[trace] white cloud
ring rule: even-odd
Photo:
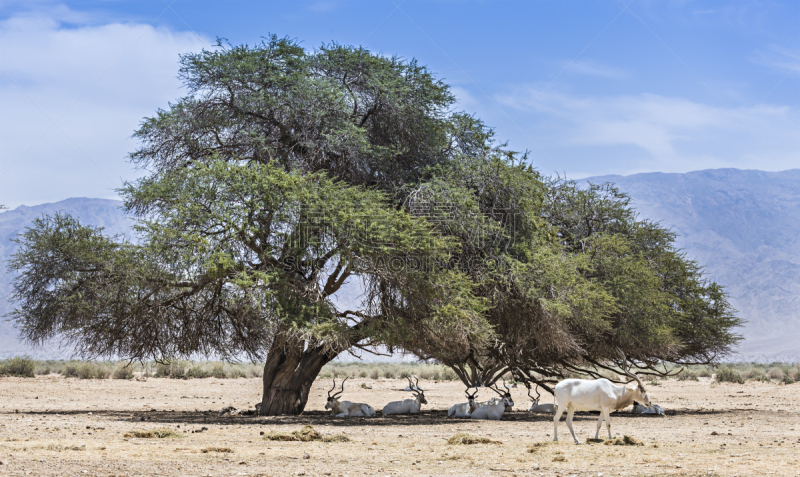
[[[45,13],[41,10],[16,14],[0,22],[0,100],[5,114],[0,117],[0,173],[6,171],[0,178],[0,202],[9,206],[47,202],[74,196],[111,197],[123,179],[131,179],[137,174],[126,160],[126,155],[136,147],[130,136],[143,117],[148,116],[184,93],[177,77],[179,54],[200,49],[213,43],[190,32],[179,32],[138,23],[114,23],[100,24],[93,18],[65,7],[54,7]],[[58,117],[57,126],[47,127]]]
[[[796,132],[800,126],[800,112],[790,107],[771,105],[749,105],[729,108],[653,94],[584,97],[529,88],[518,89],[496,98],[500,103],[519,112],[518,124],[527,124],[528,135],[548,154],[536,160],[544,172],[565,171],[570,175],[625,174],[649,171],[679,172],[720,167],[773,170],[782,170],[800,167],[800,137]],[[588,150],[592,160],[586,158]]]

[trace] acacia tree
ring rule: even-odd
[[[456,126],[448,110],[454,100],[447,87],[414,62],[372,54],[364,49],[329,45],[309,54],[292,41],[272,37],[257,46],[224,47],[181,57],[181,73],[190,95],[144,121],[135,135],[143,145],[130,156],[147,174],[121,190],[127,211],[139,220],[137,244],[122,242],[64,216],[42,218],[24,234],[10,267],[21,272],[14,285],[15,316],[26,338],[35,343],[60,336],[85,356],[116,356],[134,359],[168,359],[201,354],[234,357],[245,353],[253,359],[265,359],[261,413],[270,415],[302,413],[311,384],[323,365],[349,347],[402,342],[414,328],[434,329],[454,342],[485,339],[491,334],[483,313],[483,301],[472,295],[473,283],[460,271],[438,266],[459,246],[455,240],[435,234],[425,218],[413,217],[396,205],[395,195],[403,184],[423,178],[428,168],[451,160],[471,143],[470,131]],[[338,309],[334,297],[348,280],[358,277],[363,301],[357,309]]]
[[[137,242],[129,243],[61,215],[41,218],[23,236],[10,268],[20,271],[14,283],[15,312],[24,337],[35,343],[60,337],[85,357],[114,356],[135,359],[187,358],[197,354],[264,359],[262,414],[302,413],[311,384],[323,365],[346,349],[381,344],[450,365],[466,384],[491,384],[509,370],[522,380],[544,384],[572,372],[593,372],[618,360],[618,348],[637,364],[707,361],[725,353],[738,338],[730,330],[738,324],[719,286],[703,282],[699,268],[671,247],[675,236],[651,223],[636,220],[624,196],[611,189],[581,189],[570,183],[548,182],[526,163],[527,158],[495,144],[492,131],[474,117],[451,112],[454,99],[447,86],[415,63],[333,44],[308,53],[292,41],[271,37],[256,46],[224,47],[182,56],[180,72],[190,94],[143,122],[135,135],[142,144],[130,157],[146,174],[122,189],[126,210],[139,221]],[[338,308],[335,295],[349,279],[359,286],[363,301],[355,310]]]
[[[626,359],[651,373],[666,375],[665,363],[693,364],[718,362],[742,338],[733,332],[739,324],[720,285],[703,279],[701,269],[674,247],[675,235],[656,224],[638,218],[630,205],[630,198],[610,184],[581,186],[571,180],[539,180],[535,173],[515,164],[513,153],[495,151],[479,161],[462,161],[459,170],[449,173],[446,187],[424,184],[416,194],[438,188],[438,196],[460,194],[458,211],[440,219],[442,229],[458,237],[462,244],[463,261],[472,264],[463,270],[479,283],[477,294],[487,299],[487,316],[494,330],[494,341],[469,346],[455,354],[429,346],[416,351],[423,356],[439,359],[451,366],[467,385],[491,384],[510,371],[518,380],[550,389],[548,385],[574,374],[599,377],[604,372],[623,368]],[[492,240],[473,240],[478,229]]]

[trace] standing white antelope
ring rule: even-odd
[[[511,408],[514,404],[513,399],[507,389],[505,393],[493,387],[488,387],[500,395],[500,399],[498,399],[496,403],[479,407],[471,413],[471,419],[500,420],[503,414],[507,408]]]
[[[636,384],[631,381],[627,385],[619,386],[604,378],[594,380],[568,379],[559,382],[555,387],[554,441],[558,441],[557,430],[559,420],[564,410],[568,411],[566,422],[576,444],[581,444],[575,435],[572,425],[573,416],[575,411],[601,411],[597,424],[595,439],[598,439],[602,421],[606,422],[609,438],[612,438],[611,428],[610,411],[623,408],[633,404],[634,400],[644,403],[648,408],[652,405],[646,391],[639,378],[627,369],[625,355],[620,351],[623,355],[623,372],[633,380]]]
[[[469,387],[465,392],[468,402],[454,405],[448,410],[448,417],[470,417],[471,413],[477,409],[478,407],[475,400],[478,390],[476,386],[476,391],[472,394],[469,393]]]
[[[333,387],[328,392],[327,402],[325,408],[332,410],[335,417],[372,417],[377,413],[372,406],[362,403],[355,403],[347,401],[341,401],[337,398],[343,393],[344,382],[349,378],[344,379],[341,384],[341,391],[331,396],[331,391],[335,391],[335,377],[333,383]]]
[[[414,375],[415,383],[411,383],[411,378],[407,378],[409,382],[409,387],[415,398],[413,399],[406,399],[402,401],[397,401],[391,402],[385,405],[382,411],[383,415],[400,414],[416,414],[420,412],[422,404],[428,404],[424,396],[424,392],[418,385],[418,378]]]

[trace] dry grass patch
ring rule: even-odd
[[[344,434],[336,435],[323,436],[310,425],[306,425],[299,431],[294,431],[290,433],[284,433],[272,431],[264,436],[264,440],[279,441],[297,441],[308,442],[313,441],[332,442],[350,442],[350,439]]]
[[[213,452],[218,453],[232,453],[234,452],[231,448],[227,447],[208,447],[201,449],[202,454],[203,453],[209,453]]]
[[[552,443],[550,442],[536,442],[529,447],[527,451],[529,453],[534,453],[538,452],[542,448],[550,445]]]
[[[168,428],[160,428],[162,429],[148,430],[145,431],[135,430],[127,432],[122,436],[125,438],[181,438],[185,437],[184,434],[178,432]]]
[[[41,448],[45,449],[44,450],[60,452],[71,450],[72,451],[86,451],[86,445],[70,445],[54,444],[50,444]]]
[[[638,446],[643,446],[643,443],[625,434],[622,439],[617,438],[615,439],[607,440],[603,443],[606,445],[615,445]]]
[[[502,444],[502,441],[493,441],[487,438],[473,435],[466,433],[460,432],[451,437],[447,442],[448,445],[461,445],[484,444]]]

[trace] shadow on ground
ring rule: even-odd
[[[424,411],[418,414],[384,416],[379,412],[375,417],[369,418],[360,417],[342,418],[334,418],[329,411],[308,411],[296,416],[280,416],[226,415],[220,416],[218,411],[181,411],[161,410],[139,411],[96,410],[91,412],[93,416],[114,421],[145,422],[169,424],[263,425],[285,425],[289,426],[316,425],[327,425],[346,428],[368,426],[372,427],[391,426],[448,426],[460,423],[466,419],[448,418],[445,410]],[[751,414],[757,410],[745,409],[724,410],[696,409],[667,410],[667,416],[671,417],[709,415],[734,415],[740,413]],[[552,422],[552,415],[533,414],[523,411],[506,412],[502,417],[502,421],[533,422]],[[637,414],[617,411],[610,415],[615,419],[663,419],[663,416]],[[88,411],[55,411],[49,410],[44,412],[25,412],[17,414],[32,415],[86,415]],[[599,416],[599,412],[575,412],[575,421],[590,420],[594,421]],[[561,420],[566,420],[565,413]],[[5,414],[16,414],[12,411]]]

